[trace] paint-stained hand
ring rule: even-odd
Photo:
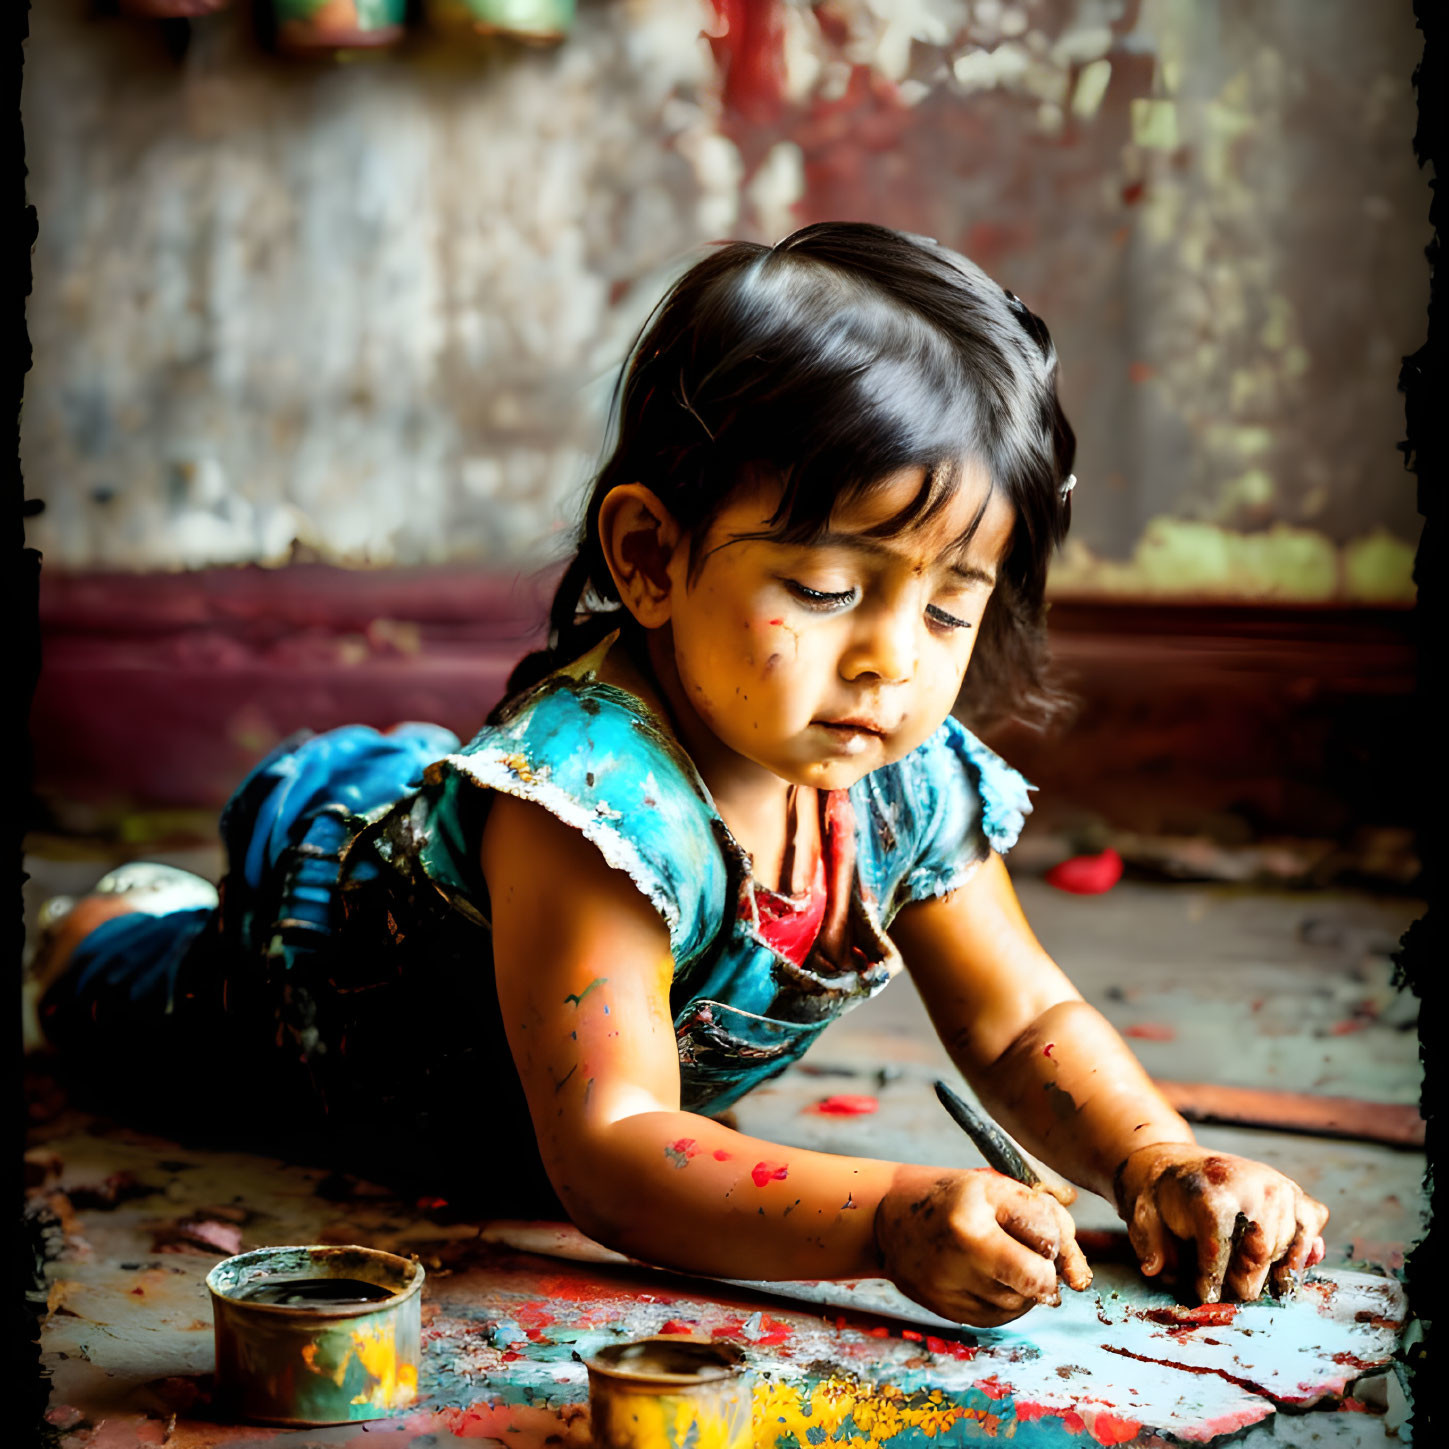
[[[1321,1234],[1329,1210],[1280,1173],[1261,1163],[1191,1144],[1165,1143],[1137,1149],[1118,1171],[1118,1205],[1145,1275],[1174,1277],[1181,1257],[1195,1258],[1194,1290],[1201,1302],[1256,1300],[1268,1284],[1276,1296],[1289,1292],[1304,1269],[1321,1260],[1324,1250]]]
[[[876,1242],[883,1268],[892,1281],[912,1299],[944,1317],[975,1326],[997,1326],[1017,1318],[1037,1303],[1060,1304],[1059,1276],[1078,1292],[1091,1284],[1091,1274],[1075,1238],[1074,1223],[1059,1199],[1046,1188],[1029,1188],[989,1168],[946,1173],[932,1183],[895,1186],[881,1200],[875,1219]]]

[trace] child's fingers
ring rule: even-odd
[[[1128,1230],[1130,1243],[1138,1258],[1145,1276],[1157,1276],[1168,1262],[1168,1234],[1157,1207],[1150,1194],[1145,1192],[1139,1195]]]
[[[1273,1294],[1280,1297],[1292,1292],[1296,1285],[1296,1279],[1308,1266],[1313,1243],[1309,1236],[1307,1224],[1300,1221],[1286,1251],[1272,1269],[1271,1281]]]
[[[1231,1217],[1212,1208],[1204,1198],[1193,1200],[1191,1215],[1196,1245],[1198,1270],[1195,1281],[1195,1290],[1202,1303],[1216,1303],[1220,1300],[1227,1269],[1234,1248],[1233,1237],[1236,1221],[1236,1213]]]
[[[1328,1218],[1328,1209],[1315,1200],[1304,1196],[1295,1205],[1292,1213],[1295,1229],[1289,1244],[1272,1271],[1272,1288],[1275,1295],[1281,1296],[1291,1291],[1296,1285],[1297,1278],[1308,1268],[1322,1261],[1326,1251],[1321,1231]]]
[[[1293,1240],[1296,1224],[1292,1197],[1271,1184],[1265,1192],[1262,1205],[1252,1221],[1248,1222],[1237,1243],[1226,1279],[1227,1286],[1232,1296],[1243,1302],[1255,1301],[1262,1294],[1264,1283],[1273,1264],[1280,1259]]]
[[[1055,1261],[1055,1265],[1062,1279],[1075,1291],[1083,1291],[1091,1285],[1093,1275],[1075,1235],[1075,1225],[1062,1207],[1057,1210],[1064,1221],[1060,1242],[1060,1250]]]
[[[1251,1222],[1242,1234],[1233,1256],[1225,1281],[1229,1296],[1243,1302],[1255,1301],[1261,1294],[1263,1283],[1274,1260],[1273,1250],[1276,1245],[1277,1225],[1270,1229],[1258,1222]]]
[[[967,1290],[962,1290],[934,1308],[944,1316],[975,1327],[996,1327],[1017,1319],[1036,1305],[1036,1301],[1002,1291],[992,1300]]]
[[[1061,1249],[1061,1233],[1054,1214],[1061,1211],[1049,1199],[1022,1188],[1020,1196],[997,1205],[996,1218],[1000,1231],[993,1235],[982,1268],[995,1283],[1034,1301],[1049,1301],[1059,1296],[1054,1262]]]

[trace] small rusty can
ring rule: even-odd
[[[416,1402],[421,1351],[421,1290],[426,1274],[417,1261],[367,1247],[317,1245],[263,1248],[221,1261],[207,1276],[214,1316],[217,1400],[243,1419],[275,1424],[318,1425],[380,1418],[412,1406]]]
[[[675,1337],[658,1337],[607,1346],[588,1361],[593,1449],[752,1449],[752,1390],[742,1352],[731,1344]]]

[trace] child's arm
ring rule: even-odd
[[[1165,1101],[1112,1026],[1082,998],[1036,940],[1027,924],[1001,860],[993,853],[965,886],[945,898],[904,907],[891,929],[946,1047],[981,1099],[1028,1149],[1076,1183],[1116,1202],[1147,1275],[1174,1267],[1175,1239],[1196,1242],[1196,1291],[1204,1301],[1217,1301],[1223,1292],[1246,1301],[1258,1297],[1271,1269],[1276,1289],[1323,1251],[1319,1238],[1328,1211],[1285,1177],[1264,1165],[1199,1147],[1186,1123]]]
[[[883,1257],[901,1287],[929,1307],[959,1321],[997,1325],[1058,1296],[1057,1269],[1077,1288],[1091,1281],[1067,1215],[1057,1201],[990,1172],[937,1169],[803,1151],[754,1139],[680,1108],[679,1063],[668,999],[673,967],[665,925],[625,875],[608,867],[593,845],[537,807],[499,796],[485,828],[481,857],[490,892],[498,992],[506,1029],[550,1180],[577,1225],[606,1244],[651,1262],[718,1276],[764,1279],[876,1276]]]

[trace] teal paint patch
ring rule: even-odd
[[[585,998],[598,987],[608,982],[609,978],[603,977],[597,977],[578,994],[567,994],[564,999],[565,1003],[572,1002],[576,1008],[582,1005]]]

